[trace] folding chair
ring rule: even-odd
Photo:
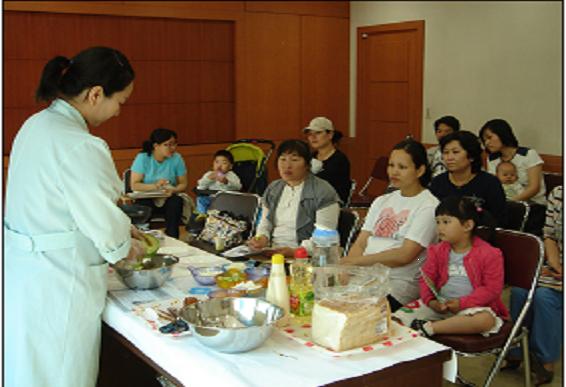
[[[243,218],[250,224],[250,229],[243,238],[247,238],[255,233],[256,221],[260,206],[261,197],[257,194],[232,191],[220,191],[213,196],[209,209],[216,209],[220,211],[225,211],[231,213],[234,217]]]
[[[531,304],[544,257],[543,245],[541,239],[531,234],[517,231],[502,229],[496,229],[494,245],[502,251],[504,259],[505,281],[506,285],[522,288],[528,290],[527,299],[516,321],[505,321],[499,333],[486,337],[478,334],[470,335],[435,335],[430,339],[450,347],[459,355],[467,357],[473,357],[485,355],[497,355],[496,359],[483,385],[489,387],[510,347],[520,345],[523,350],[525,372],[524,376],[525,386],[530,387],[530,371],[528,341],[528,330],[521,326],[524,318]],[[475,385],[458,376],[459,382],[469,386]]]
[[[342,207],[344,208],[348,208],[352,199],[354,193],[357,185],[357,183],[355,179],[351,179],[351,184],[347,199],[346,200]]]
[[[347,254],[356,235],[358,231],[359,223],[359,216],[357,212],[343,207],[340,211],[338,222],[338,232],[340,236],[340,244],[343,249],[343,254],[346,255]]]
[[[373,180],[379,180],[388,184],[389,180],[387,173],[388,157],[383,156],[376,159],[370,176],[364,185],[357,194],[353,195],[350,201],[349,208],[366,208],[370,207],[373,201],[378,195],[373,195],[367,193],[368,189]],[[395,189],[388,186],[383,193],[390,192]]]
[[[508,200],[506,203],[507,207],[507,223],[506,228],[517,231],[524,231],[525,226],[530,212],[530,208],[527,202],[523,201],[512,201]]]
[[[235,217],[245,219],[249,225],[249,229],[242,238],[246,239],[255,234],[256,222],[259,213],[261,197],[257,194],[232,191],[220,191],[212,196],[212,200],[208,209],[215,209],[221,211],[226,211]],[[194,238],[189,244],[212,253],[218,253],[212,244]]]
[[[149,224],[142,224],[138,226],[143,229],[146,228],[150,228],[150,226],[153,222],[154,227],[160,227],[164,226],[165,220],[164,215],[160,214],[152,214],[148,220]],[[127,194],[133,192],[131,185],[131,169],[129,168],[123,172],[122,177],[124,185],[124,194]],[[151,211],[151,208],[143,205],[139,205],[137,206],[149,208]]]

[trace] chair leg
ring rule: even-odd
[[[468,387],[475,387],[476,385],[476,384],[465,379],[458,373],[456,377],[456,380],[457,384],[462,385]]]
[[[523,336],[521,340],[521,346],[523,351],[524,373],[524,381],[525,387],[531,387],[530,362],[529,350],[528,341],[528,333],[527,329],[523,326]]]

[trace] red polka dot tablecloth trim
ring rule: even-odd
[[[278,330],[289,339],[293,340],[307,347],[334,358],[338,358],[377,351],[394,347],[412,339],[419,337],[419,334],[407,327],[401,325],[393,321],[391,323],[391,330],[390,335],[386,336],[382,341],[358,348],[340,352],[336,352],[318,345],[311,340],[311,324],[297,323],[291,320],[291,324]]]

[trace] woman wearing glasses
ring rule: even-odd
[[[162,213],[165,218],[166,228],[165,233],[169,236],[179,238],[179,227],[183,210],[183,199],[176,194],[185,192],[187,185],[187,170],[182,156],[175,151],[177,144],[177,134],[172,129],[158,128],[151,133],[150,138],[143,143],[142,150],[136,157],[131,168],[131,186],[132,190],[141,192],[148,191],[162,190],[166,196],[165,200],[141,199],[136,203],[151,207],[154,213]]]

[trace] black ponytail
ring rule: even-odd
[[[46,63],[42,73],[39,85],[36,91],[36,101],[48,101],[57,97],[59,93],[59,86],[61,79],[71,64],[71,60],[63,56],[57,56]]]
[[[82,51],[71,59],[62,56],[58,56],[50,60],[44,67],[36,93],[36,100],[48,102],[59,97],[73,98],[88,88],[96,86],[101,86],[106,97],[123,90],[134,80],[135,74],[127,58],[120,51],[107,47],[93,47]]]
[[[332,139],[332,143],[336,145],[343,137],[343,135],[341,131],[338,131],[334,130],[333,133]]]

